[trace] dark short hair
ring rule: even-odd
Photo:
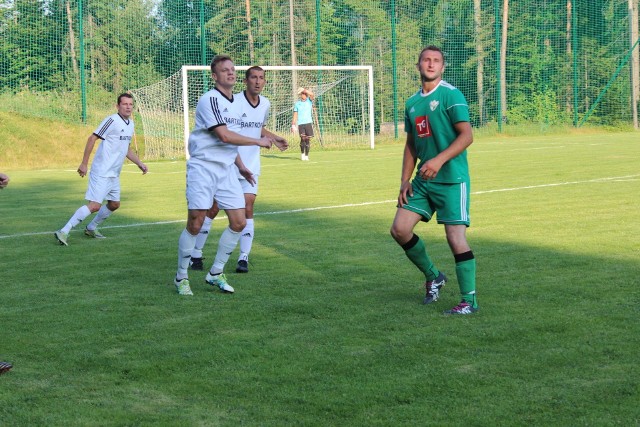
[[[211,73],[215,73],[215,66],[219,63],[227,60],[232,61],[231,57],[228,55],[224,54],[220,54],[215,56],[214,57],[210,65],[211,71]]]
[[[444,62],[446,63],[446,58],[444,53],[441,48],[438,47],[434,45],[430,45],[422,49],[418,57],[418,62],[419,64],[422,54],[426,51],[435,51],[440,53],[442,57]]]
[[[258,66],[253,66],[249,68],[248,68],[245,73],[245,79],[248,79],[251,73],[251,71],[262,71],[264,74],[265,70],[262,67]]]
[[[123,93],[119,95],[117,99],[117,104],[120,105],[122,98],[129,98],[133,100],[133,96],[129,93]]]

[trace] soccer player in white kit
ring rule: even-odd
[[[246,227],[244,195],[237,175],[237,171],[250,183],[255,183],[251,171],[245,167],[238,153],[238,146],[254,146],[270,148],[273,142],[283,150],[287,142],[282,138],[267,137],[255,138],[240,135],[242,123],[242,107],[233,93],[233,87],[237,79],[234,63],[228,55],[218,55],[212,59],[211,67],[212,77],[215,82],[214,88],[201,97],[196,108],[195,126],[189,138],[189,149],[190,157],[187,163],[187,184],[186,193],[188,208],[187,226],[180,236],[178,244],[178,267],[174,283],[180,295],[192,295],[187,271],[196,240],[207,212],[215,199],[221,208],[225,210],[230,224],[222,233],[214,262],[205,279],[206,283],[217,287],[224,292],[233,293],[234,289],[229,285],[223,272],[225,264],[239,241],[241,231]]]
[[[246,89],[234,95],[234,99],[238,99],[242,105],[242,127],[241,134],[255,138],[266,136],[276,139],[280,137],[266,129],[271,104],[267,98],[261,95],[266,83],[264,68],[253,66],[246,71],[244,82]],[[238,178],[241,184],[245,200],[246,225],[239,240],[240,252],[235,272],[242,273],[248,272],[248,259],[254,238],[254,204],[258,193],[259,177],[261,172],[260,153],[260,146],[238,146],[238,152],[245,166],[252,171],[255,184],[251,183],[238,173]],[[216,203],[207,214],[197,239],[195,247],[191,257],[191,268],[195,270],[202,270],[202,251],[208,236],[213,218],[218,214],[219,208]]]
[[[89,159],[97,140],[102,140],[94,157],[89,175],[89,183],[85,198],[89,203],[78,208],[63,228],[55,232],[54,236],[61,245],[67,246],[69,232],[92,213],[99,212],[87,226],[84,234],[93,238],[105,238],[96,228],[101,223],[120,207],[120,183],[119,178],[125,157],[134,162],[145,175],[149,171],[147,167],[139,158],[130,146],[131,140],[134,134],[134,123],[131,117],[134,105],[132,94],[124,93],[117,97],[117,113],[105,118],[88,139],[85,148],[82,162],[77,170],[80,177],[86,177]],[[107,200],[106,204],[102,205],[103,200]]]

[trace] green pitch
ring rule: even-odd
[[[122,177],[122,207],[100,228],[107,240],[88,239],[78,230],[71,233],[68,248],[57,245],[52,234],[82,204],[86,183],[73,169],[9,172],[12,184],[0,193],[0,253],[3,265],[0,287],[0,359],[14,363],[14,369],[0,377],[0,422],[6,425],[181,425],[341,426],[460,425],[632,425],[640,422],[638,378],[640,235],[638,195],[640,191],[640,146],[637,133],[476,140],[469,152],[472,175],[471,227],[467,236],[477,258],[480,313],[466,318],[446,318],[440,313],[459,301],[453,263],[441,225],[424,223],[417,228],[439,268],[452,278],[436,304],[423,307],[422,278],[388,234],[399,186],[402,144],[382,145],[371,151],[311,151],[311,162],[301,162],[295,147],[288,153],[265,152],[256,215],[256,235],[249,274],[238,276],[228,264],[227,278],[237,293],[223,296],[204,283],[205,272],[190,272],[194,297],[178,297],[171,282],[175,272],[178,237],[185,224],[184,162],[149,163],[150,173],[143,177],[134,165],[126,165]],[[204,254],[209,267],[225,219],[216,221]]]

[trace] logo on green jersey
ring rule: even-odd
[[[416,133],[418,138],[425,138],[431,135],[431,129],[429,123],[428,116],[420,116],[415,118]]]

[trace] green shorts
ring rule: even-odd
[[[412,211],[422,216],[422,221],[428,222],[437,211],[437,221],[439,224],[462,225],[470,226],[469,206],[470,194],[470,183],[466,182],[449,184],[447,183],[435,183],[417,178],[412,181],[413,196],[408,197],[408,202],[402,208]]]

